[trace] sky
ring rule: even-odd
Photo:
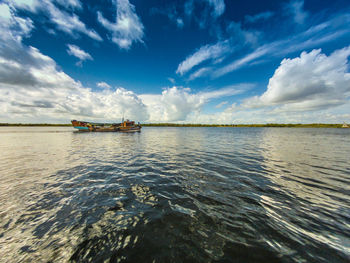
[[[119,122],[123,117],[144,123],[214,123],[221,124],[264,123],[350,123],[350,1],[346,0],[254,0],[185,0],[181,1],[135,0],[0,0],[0,122],[17,123],[69,123],[71,119],[105,122]]]

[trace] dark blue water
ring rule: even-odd
[[[0,262],[350,262],[350,129],[251,128],[145,128],[140,133],[131,134],[115,133],[74,133],[71,128],[0,128]]]

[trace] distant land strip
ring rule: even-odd
[[[71,124],[59,124],[41,123],[0,123],[0,127],[3,126],[12,126],[19,127],[17,126],[30,127],[52,127],[50,126],[57,127],[68,127],[73,125]]]
[[[257,124],[186,124],[164,123],[146,123],[141,126],[150,127],[279,127],[308,128],[342,128],[343,124],[326,124],[322,123],[302,124],[281,124],[277,123]],[[0,126],[7,126],[12,127],[10,126],[19,127],[21,126],[26,127],[68,127],[73,125],[71,124],[55,124],[43,123],[39,124],[25,123],[0,123]]]

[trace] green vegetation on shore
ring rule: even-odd
[[[186,124],[164,123],[150,123],[146,124],[142,124],[142,126],[149,127],[279,127],[308,128],[341,128],[343,124],[325,124],[321,123],[305,124],[280,124],[276,123],[260,124]],[[29,127],[68,127],[73,125],[71,124],[52,124],[44,123],[40,124],[20,123],[0,123],[0,126]]]
[[[164,123],[154,123],[150,124],[142,124],[142,126],[159,127],[284,127],[305,128],[341,128],[343,124],[324,124],[320,123],[306,124],[280,124],[276,123],[260,124],[184,124]]]
[[[16,127],[20,126],[27,127],[59,127],[65,127],[72,126],[72,124],[53,124],[43,123],[39,124],[23,123],[0,123],[0,126],[12,126]]]

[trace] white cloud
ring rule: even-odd
[[[235,70],[249,63],[250,62],[267,54],[270,50],[276,48],[272,45],[265,45],[261,47],[260,47],[253,52],[240,59],[238,59],[225,66],[222,67],[213,72],[213,76],[215,77],[219,77]]]
[[[32,20],[28,18],[25,19],[17,16],[13,16],[13,12],[10,7],[6,4],[0,4],[0,22],[1,38],[10,40],[14,39],[17,41],[21,41],[23,37],[28,37],[30,34],[32,29],[34,28]],[[7,45],[6,41],[5,43],[4,41],[3,45]]]
[[[149,110],[150,116],[149,122],[169,122],[186,121],[192,115],[197,115],[200,111],[202,106],[211,100],[224,97],[237,95],[252,86],[249,84],[243,84],[239,85],[235,85],[212,91],[194,93],[188,88],[175,87],[164,89],[161,95],[152,94],[140,95],[139,96],[145,104]]]
[[[204,62],[209,61],[213,66],[214,69],[216,64],[220,64],[227,56],[240,49],[246,45],[251,46],[256,46],[258,42],[260,36],[260,32],[251,30],[242,29],[241,24],[234,22],[230,22],[226,29],[227,33],[231,36],[228,39],[219,41],[215,44],[202,46],[201,48],[189,56],[183,61],[179,64],[176,73],[182,75],[186,73],[196,66]],[[211,67],[206,66],[205,68],[196,71],[190,76],[189,80],[192,80],[196,78],[208,73]]]
[[[187,88],[179,88],[175,87],[166,89],[159,95],[139,95],[123,88],[118,88],[114,91],[107,89],[96,91],[83,87],[81,83],[75,80],[61,70],[51,58],[43,54],[36,48],[23,45],[20,38],[13,37],[13,33],[20,34],[16,31],[12,31],[10,25],[4,29],[2,24],[0,35],[2,42],[7,44],[0,46],[0,122],[66,122],[71,119],[82,119],[106,121],[118,121],[122,116],[139,121],[185,121],[191,116],[200,112],[202,106],[211,100],[227,96],[232,96],[241,92],[245,89],[247,85],[241,85],[226,87],[222,89],[196,93]],[[99,82],[98,87],[108,87],[107,83]],[[16,21],[16,17],[11,17],[11,21]],[[24,30],[23,34],[29,33]]]
[[[184,23],[182,18],[178,18],[176,19],[176,23],[178,27],[179,28],[183,28],[184,27]]]
[[[216,99],[237,95],[247,90],[252,85],[239,85],[208,91],[195,93],[189,89],[176,87],[165,89],[161,94],[151,95],[139,95],[124,88],[108,89],[109,85],[103,82],[97,83],[97,87],[106,87],[102,90],[95,91],[85,87],[61,70],[54,60],[40,52],[37,48],[24,45],[21,40],[29,35],[34,26],[31,20],[18,17],[8,5],[0,4],[0,41],[0,122],[66,122],[73,118],[106,121],[119,121],[121,116],[141,121],[157,122],[161,121],[203,123],[314,122],[319,121],[324,122],[323,116],[327,116],[327,122],[340,122],[349,120],[349,92],[350,82],[348,57],[350,53],[350,47],[338,50],[327,56],[316,50],[309,53],[304,53],[298,58],[284,60],[271,78],[267,91],[261,96],[248,100],[242,105],[232,104],[221,112],[213,114],[203,114],[202,109],[205,104]],[[313,36],[330,25],[320,25],[303,32],[304,36]],[[260,57],[278,49],[272,45],[268,45]],[[248,57],[242,64],[248,64],[260,55],[256,54],[252,59]],[[210,56],[206,59],[218,59],[223,56]],[[273,45],[283,46],[283,42],[277,42]],[[261,108],[246,108],[254,106]],[[319,108],[321,111],[311,111]]]
[[[147,108],[136,94],[123,88],[119,88],[114,91],[109,90],[105,90],[97,92],[87,88],[83,87],[81,83],[73,79],[59,68],[53,59],[41,53],[37,48],[25,46],[22,42],[22,35],[28,34],[27,28],[20,31],[16,24],[19,18],[11,14],[8,24],[0,23],[0,42],[3,43],[0,48],[0,121],[8,122],[29,121],[35,122],[50,121],[66,122],[72,118],[83,118],[115,121],[120,119],[123,115],[133,119],[142,120],[148,120],[148,114]],[[87,58],[80,53],[80,57]]]
[[[98,11],[98,20],[105,28],[111,32],[112,36],[112,41],[117,44],[120,48],[125,49],[129,49],[133,42],[143,42],[142,37],[143,39],[144,34],[143,29],[145,28],[137,15],[135,11],[135,7],[126,0],[116,0],[116,10],[117,8],[116,17],[116,22],[112,23],[103,17],[102,13]]]
[[[0,4],[0,15],[1,19],[6,20],[4,21],[8,20],[7,21],[11,19],[11,12],[9,6],[5,4]]]
[[[273,76],[270,80],[266,92],[260,96],[245,100],[244,106],[249,107],[257,107],[283,105],[274,110],[278,112],[285,111],[303,111],[324,109],[337,106],[346,103],[350,94],[350,78],[348,59],[350,52],[350,46],[335,51],[328,56],[321,53],[320,49],[311,51],[310,53],[304,52],[299,57],[292,59],[284,59],[276,70]]]
[[[215,108],[220,108],[227,104],[228,102],[229,101],[224,101],[220,103],[215,106]]]
[[[57,69],[56,63],[50,58],[40,53],[41,52],[33,47],[21,50],[36,61],[37,66],[32,64],[17,64],[12,60],[13,65],[10,69],[7,61],[0,60],[0,97],[7,99],[2,103],[2,112],[0,115],[0,119],[9,119],[15,121],[23,117],[27,121],[32,121],[39,122],[43,120],[56,120],[66,122],[72,118],[79,119],[83,118],[86,119],[113,121],[119,120],[123,115],[129,118],[142,121],[148,119],[148,112],[146,107],[136,94],[123,88],[119,88],[114,91],[106,90],[99,92],[86,88],[63,72]],[[26,73],[25,75],[21,74],[21,79],[13,79],[14,72]],[[12,73],[12,78],[4,78],[8,73]],[[2,71],[7,65],[7,72]]]
[[[267,12],[263,12],[252,16],[250,15],[246,15],[245,18],[245,22],[250,23],[256,23],[257,21],[266,20],[270,18],[274,15],[274,13],[270,11],[265,11]]]
[[[288,13],[292,15],[295,23],[300,24],[300,25],[303,24],[308,15],[306,11],[303,9],[304,5],[304,0],[293,0],[289,2],[285,7]]]
[[[74,36],[76,32],[85,34],[91,38],[98,41],[102,41],[102,39],[95,31],[91,29],[87,29],[85,24],[81,21],[80,20],[78,16],[74,14],[70,14],[57,8],[55,5],[48,1],[47,2],[42,4],[41,8],[49,13],[51,21],[56,24],[57,28],[65,32]]]
[[[93,60],[93,59],[90,54],[79,48],[78,46],[69,44],[66,46],[68,47],[67,52],[68,54],[76,57],[80,59],[79,60],[77,64],[81,66],[83,61],[88,60]]]
[[[196,71],[189,76],[188,80],[190,80],[190,81],[206,75],[210,73],[208,72],[211,72],[211,68],[207,67],[203,67],[205,68],[201,68]]]
[[[174,83],[176,82],[174,78],[169,77],[167,78],[172,84],[176,84]]]
[[[191,116],[200,112],[202,106],[211,100],[240,93],[247,85],[242,85],[227,87],[217,90],[195,93],[187,88],[179,88],[175,87],[166,89],[159,95],[139,95],[123,88],[118,88],[114,91],[108,89],[109,85],[103,82],[98,83],[98,87],[108,87],[99,92],[83,87],[81,83],[75,80],[61,70],[51,58],[43,54],[36,48],[23,45],[20,37],[13,37],[17,31],[12,31],[10,24],[5,28],[1,25],[0,38],[6,45],[0,46],[0,122],[41,122],[45,121],[52,122],[66,122],[71,119],[84,119],[106,121],[117,121],[123,116],[140,121],[177,121],[186,120]],[[15,22],[17,17],[11,17],[10,21]],[[87,57],[78,52],[81,58]],[[28,34],[25,29],[21,34]]]
[[[177,87],[173,87],[164,90],[161,95],[140,95],[141,98],[145,103],[149,109],[150,115],[150,120],[148,121],[155,122],[159,121],[163,122],[180,121],[186,120],[187,116],[194,111],[199,110],[199,109],[203,102],[200,97],[190,93],[190,89],[179,88]]]
[[[225,5],[224,0],[206,0],[213,9],[212,14],[214,17],[218,17],[222,15],[224,13],[225,9]]]
[[[176,73],[182,75],[191,70],[195,66],[200,64],[205,61],[218,58],[222,56],[230,51],[230,47],[228,41],[221,41],[213,45],[207,45],[203,46],[197,51],[191,55],[187,57],[184,61],[179,64]]]
[[[75,9],[82,9],[82,5],[80,1],[78,0],[54,0],[62,6],[65,7],[69,7]]]
[[[198,93],[205,101],[207,101],[211,99],[214,99],[223,97],[232,96],[243,93],[244,92],[250,89],[255,86],[252,84],[246,83],[242,83],[240,84],[227,86],[220,89],[218,89],[211,91],[202,92]]]
[[[13,0],[10,5],[18,9],[24,9],[34,13],[41,11],[47,14],[49,18],[50,22],[56,25],[57,29],[58,29],[75,37],[80,33],[84,34],[97,41],[102,41],[102,39],[97,32],[92,29],[88,29],[84,23],[80,19],[77,15],[73,13],[69,13],[56,7],[53,0],[33,0],[29,1]],[[56,1],[66,7],[82,8],[79,1],[71,0],[68,1],[61,0]]]
[[[258,41],[261,34],[261,32],[250,29],[250,30],[243,29],[241,23],[233,22],[234,21],[230,22],[226,29],[226,30],[229,34],[231,37],[231,42],[236,45],[240,44],[241,45],[250,45],[254,46],[258,44]]]
[[[111,86],[105,82],[99,82],[95,84],[97,85],[97,87],[105,89],[111,89]]]

